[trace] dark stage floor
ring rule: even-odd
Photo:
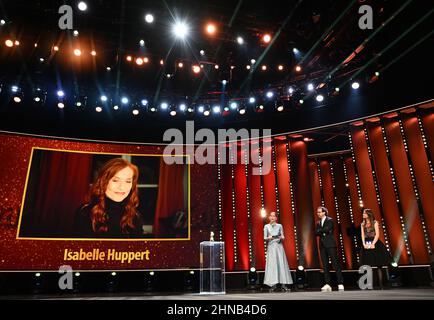
[[[434,300],[434,288],[420,288],[414,289],[394,288],[396,289],[378,290],[347,290],[343,292],[334,291],[325,293],[317,291],[302,291],[283,293],[285,292],[273,292],[273,293],[237,291],[229,292],[224,295],[201,295],[197,293],[178,293],[165,294],[157,293],[140,293],[92,294],[42,295],[0,296],[0,299],[23,300],[122,300]]]

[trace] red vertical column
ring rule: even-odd
[[[383,210],[384,222],[386,225],[388,232],[390,243],[394,251],[392,252],[395,258],[399,258],[400,263],[409,264],[409,257],[404,243],[403,232],[401,227],[400,212],[392,181],[391,170],[386,152],[386,148],[382,134],[380,125],[376,124],[377,125],[371,125],[367,128],[378,184]]]
[[[359,200],[357,183],[356,178],[356,174],[353,159],[352,157],[346,157],[344,160],[347,169],[348,179],[348,185],[351,202],[354,218],[354,223],[356,227],[360,226],[362,222],[362,208],[360,207]],[[360,235],[360,231],[358,228],[358,232]]]
[[[291,162],[293,170],[296,173],[293,180],[294,184],[294,192],[296,201],[298,230],[300,235],[300,241],[302,248],[302,256],[305,261],[304,265],[310,268],[319,266],[318,260],[316,243],[314,231],[314,226],[312,202],[307,157],[307,151],[306,144],[302,141],[291,142]]]
[[[346,268],[352,268],[355,258],[353,257],[352,242],[352,237],[348,233],[348,231],[351,226],[351,222],[349,206],[348,200],[346,196],[347,189],[345,179],[344,173],[343,164],[341,159],[335,159],[332,161],[334,169],[336,190],[336,198],[338,205],[340,217],[340,221],[341,231],[344,246],[343,247],[345,255]]]
[[[296,241],[294,231],[294,222],[291,204],[291,195],[289,182],[291,178],[289,172],[287,154],[286,145],[286,141],[284,141],[277,139],[275,141],[276,156],[277,176],[279,193],[280,223],[283,225],[285,237],[285,241],[283,243],[290,267],[293,268],[297,267],[296,247],[295,245]]]
[[[272,211],[276,212],[277,210],[276,204],[275,181],[275,175],[273,170],[272,161],[272,145],[268,146],[264,146],[262,149],[262,155],[264,159],[270,159],[271,161],[270,165],[270,169],[268,173],[264,172],[263,180],[264,186],[264,196],[265,208],[268,215]],[[263,168],[265,169],[265,165]]]
[[[226,267],[227,271],[233,271],[235,266],[234,247],[234,241],[233,237],[234,229],[233,213],[232,202],[232,184],[231,165],[227,164],[228,165],[222,165],[222,220],[223,237],[225,242],[226,263]]]
[[[256,269],[261,270],[265,269],[265,250],[264,246],[263,233],[264,221],[260,214],[261,214],[262,205],[261,202],[261,177],[258,175],[253,175],[253,167],[251,164],[249,167],[249,176],[250,198],[251,215],[252,223],[252,240],[253,250],[255,265]],[[253,159],[258,159],[258,144],[254,144],[256,145],[252,145],[252,149],[251,153]]]
[[[432,113],[428,113],[421,116],[424,130],[426,135],[426,137],[430,152],[432,161],[434,161],[434,109],[430,109]]]
[[[248,231],[249,229],[247,213],[247,181],[245,171],[245,166],[243,162],[244,156],[243,151],[241,151],[241,155],[239,160],[235,166],[235,177],[234,177],[236,216],[236,223],[237,241],[239,268],[242,270],[249,270],[249,246]]]
[[[391,158],[393,162],[396,179],[397,184],[404,217],[408,223],[409,235],[410,243],[412,244],[414,263],[426,263],[429,261],[428,252],[425,243],[418,203],[413,186],[409,168],[409,164],[400,131],[398,120],[387,120],[383,123],[389,144]]]

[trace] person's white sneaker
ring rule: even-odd
[[[344,285],[340,284],[339,286],[338,284],[338,290],[340,291],[344,291]]]
[[[331,289],[330,285],[327,284],[321,288],[321,291],[324,292],[330,292],[332,291],[332,287]]]

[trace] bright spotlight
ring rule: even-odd
[[[95,108],[95,111],[99,113],[102,112],[102,108],[99,106]]]
[[[203,112],[204,116],[209,116],[210,115],[210,111],[208,110],[206,110]]]
[[[216,64],[214,67],[217,71],[219,69],[219,65]]]
[[[113,109],[117,111],[118,109],[119,111],[119,107],[120,106],[117,105],[113,106]]]
[[[138,66],[143,65],[144,62],[142,58],[136,58],[136,61],[135,61],[137,65],[140,65]]]
[[[132,60],[132,56],[128,55],[126,58],[127,61],[131,62]]]
[[[250,63],[251,61],[251,64],[255,64],[256,60],[255,59],[251,59]]]
[[[74,51],[74,55],[77,56],[81,56],[82,53],[80,49],[75,49]]]
[[[106,69],[107,71],[111,71],[111,67],[107,67]]]
[[[40,102],[41,100],[41,98],[39,97],[35,97],[34,100],[36,102]]]
[[[240,115],[244,115],[246,113],[246,109],[244,107],[240,107],[238,111]]]
[[[251,267],[250,270],[250,272],[256,272],[256,271],[255,267]]]
[[[266,215],[266,211],[263,207],[260,212],[260,214],[262,218],[266,218],[267,214]]]
[[[94,50],[92,50],[91,53],[92,56],[96,56],[96,51]]]
[[[232,102],[230,105],[231,109],[235,110],[236,108],[237,110],[238,104],[236,102]]]
[[[296,66],[295,70],[297,71],[295,72],[300,72],[301,71],[301,67],[300,66]]]
[[[13,99],[14,102],[17,103],[21,103],[22,100],[20,96],[15,96]]]
[[[163,103],[162,102],[160,106],[162,110],[166,110],[168,107],[168,103],[164,102]]]
[[[337,86],[335,89],[336,92],[339,92],[340,90],[339,86],[338,88]]]
[[[8,47],[13,47],[14,44],[12,40],[8,39],[5,41],[5,45]]]
[[[216,30],[216,26],[214,24],[210,23],[208,25],[207,23],[206,29],[207,33],[211,35],[215,34]]]
[[[59,51],[59,47],[58,46],[54,46],[53,49],[55,51]]]
[[[304,266],[300,265],[296,268],[300,271],[303,271],[304,270]]]
[[[74,30],[73,33],[73,34],[76,38],[79,34],[78,30]]]
[[[154,19],[154,16],[153,15],[148,13],[148,14],[145,15],[145,21],[148,23],[153,23]]]
[[[182,62],[179,62],[178,65],[179,68],[183,68],[183,66],[184,66]]]
[[[15,93],[19,91],[19,90],[18,86],[12,86],[11,89],[11,91]]]
[[[249,66],[248,64],[246,67],[247,70],[250,70],[251,68],[250,64]]]
[[[139,44],[142,48],[143,47],[145,46],[145,42],[142,38],[139,42]]]
[[[264,43],[269,43],[271,40],[271,36],[269,34],[265,34],[262,39]]]
[[[240,36],[238,36],[236,40],[237,40],[237,43],[241,45],[244,44],[244,39]]]
[[[198,112],[203,113],[205,109],[203,105],[202,105],[198,107]]]
[[[122,103],[124,104],[128,104],[129,100],[127,97],[123,97],[121,100]]]
[[[266,97],[270,99],[274,96],[273,92],[272,91],[268,91],[266,94]]]
[[[66,105],[62,102],[59,102],[57,105],[59,109],[63,109],[65,106]]]
[[[304,102],[304,100],[300,99],[299,102],[301,104],[305,103]]]
[[[262,65],[261,69],[264,71],[268,70],[267,69],[267,66],[266,65]]]
[[[225,85],[227,84],[227,80],[222,80],[222,84]]]
[[[205,55],[205,51],[204,50],[200,50],[200,55],[203,56]]]
[[[311,83],[309,83],[307,87],[307,88],[309,91],[313,91],[314,89],[314,85]]]
[[[293,94],[294,90],[292,87],[289,87],[288,92],[289,94]]]
[[[133,115],[137,116],[139,114],[139,110],[135,109],[132,111]]]
[[[59,98],[64,97],[65,94],[64,93],[62,90],[58,90],[60,91],[57,91],[57,95]]]
[[[316,96],[316,100],[319,102],[322,102],[324,100],[324,96],[320,94]]]
[[[279,65],[278,68],[279,71],[282,71],[283,69],[283,65]]]
[[[181,104],[179,107],[180,111],[185,111],[186,109],[186,105],[185,104]]]
[[[360,85],[358,82],[353,82],[352,84],[352,88],[356,90],[359,89]]]
[[[108,98],[106,97],[108,96],[102,95],[100,98],[102,102],[107,102]]]
[[[3,19],[0,20],[0,25],[2,25],[2,26],[6,24],[6,21]]]
[[[392,261],[391,266],[395,268],[398,267],[398,263],[397,262],[393,262]]]
[[[221,112],[221,107],[217,105],[213,107],[213,112],[217,114]]]
[[[193,65],[192,68],[194,73],[198,74],[200,71],[201,70],[200,66],[196,65]]]
[[[145,99],[141,100],[141,102],[142,106],[146,106],[148,103],[149,102]]]
[[[171,116],[176,116],[177,113],[176,110],[171,110],[170,113]]]
[[[87,10],[87,6],[86,2],[82,1],[81,0],[78,4],[78,9],[81,11],[85,11]]]
[[[173,27],[173,29],[172,29],[175,36],[176,37],[182,39],[183,39],[187,36],[188,32],[188,27],[185,23],[181,22],[177,22]]]
[[[255,104],[256,100],[254,97],[250,97],[249,99],[249,103],[253,104],[254,102]]]
[[[284,106],[282,104],[278,104],[277,109],[278,112],[282,112],[284,110]]]

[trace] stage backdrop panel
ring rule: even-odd
[[[189,164],[185,156],[185,164],[167,165],[163,160],[163,146],[81,142],[7,134],[0,134],[0,174],[4,180],[0,187],[0,236],[2,240],[0,247],[0,270],[56,270],[63,265],[69,265],[75,270],[170,269],[199,267],[199,243],[209,239],[210,231],[218,232],[217,217],[218,182],[216,166]],[[140,173],[138,182],[139,198],[138,210],[141,216],[142,225],[139,233],[126,238],[123,234],[107,237],[95,234],[89,237],[78,236],[74,229],[74,218],[78,209],[86,200],[90,186],[94,181],[99,168],[111,158],[125,158],[138,167]]]

